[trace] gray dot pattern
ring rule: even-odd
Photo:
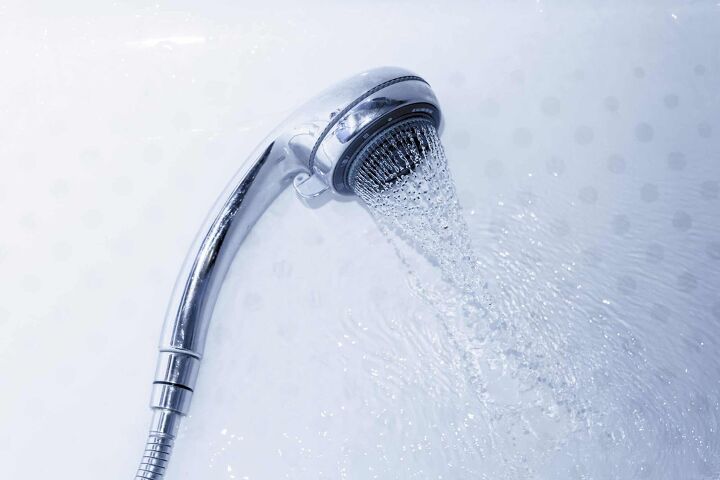
[[[711,125],[710,124],[706,122],[701,122],[703,123],[698,124],[697,128],[698,136],[704,139],[708,139],[712,137],[713,133],[713,129]]]
[[[631,225],[630,221],[627,215],[621,214],[614,216],[612,220],[612,228],[615,233],[619,235],[625,235],[630,231]]]
[[[654,137],[654,130],[652,126],[647,123],[643,122],[636,125],[635,130],[635,136],[638,142],[644,143],[648,143],[652,141]]]
[[[687,212],[679,210],[674,215],[672,220],[672,224],[674,228],[682,232],[685,232],[691,229],[693,223],[692,218]]]
[[[609,156],[607,160],[607,167],[609,171],[615,174],[621,174],[625,172],[626,168],[626,160],[621,156],[617,154],[612,154],[614,155]]]
[[[710,180],[703,182],[700,186],[700,190],[702,198],[709,200],[713,200],[717,199],[720,193],[720,186],[719,182]]]
[[[674,109],[678,107],[680,102],[678,95],[674,94],[668,94],[663,98],[663,102],[665,106],[669,109]]]
[[[686,161],[685,155],[680,152],[671,152],[668,156],[667,162],[670,170],[676,171],[680,171],[684,170],[687,164],[687,159]]]
[[[619,101],[616,97],[612,96],[609,96],[604,99],[603,104],[605,109],[610,112],[614,113],[618,111],[620,107],[620,105]]]
[[[521,127],[514,130],[512,137],[512,143],[518,147],[525,148],[529,147],[533,141],[533,136],[531,132],[528,128]]]
[[[641,191],[641,199],[645,202],[655,202],[659,196],[658,187],[653,184],[647,183],[642,186]]]

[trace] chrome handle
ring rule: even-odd
[[[181,418],[188,412],[198,373],[213,309],[224,278],[239,247],[256,221],[278,194],[287,187],[298,172],[297,163],[285,160],[284,148],[276,147],[274,140],[251,159],[236,175],[224,193],[218,200],[184,264],[167,312],[160,343],[158,360],[150,405],[154,412],[145,451],[135,479],[158,480],[164,476]]]

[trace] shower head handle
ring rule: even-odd
[[[359,74],[326,90],[301,107],[276,129],[250,156],[217,201],[187,258],[168,309],[160,349],[201,358],[203,353],[206,333],[216,294],[231,260],[249,230],[269,204],[288,184],[293,183],[301,196],[308,197],[327,191],[345,195],[353,194],[346,179],[355,154],[377,133],[409,116],[427,116],[440,128],[440,110],[435,95],[424,80],[406,70],[393,67],[383,67]]]
[[[136,478],[162,479],[181,415],[187,415],[195,386],[212,313],[222,283],[235,254],[251,228],[270,204],[288,185],[293,184],[300,197],[309,198],[328,192],[340,195],[353,195],[348,176],[357,153],[377,135],[391,126],[412,117],[428,118],[436,128],[441,129],[440,108],[433,92],[424,80],[411,72],[396,67],[383,67],[359,74],[335,85],[301,107],[276,129],[251,155],[231,181],[216,203],[193,245],[179,275],[166,315],[159,348],[160,352],[152,389],[151,408],[155,411],[147,449]]]

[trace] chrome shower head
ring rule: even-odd
[[[288,144],[300,163],[304,163],[308,169],[293,183],[302,197],[312,197],[328,189],[342,195],[354,195],[351,172],[360,152],[366,149],[377,138],[408,119],[423,119],[441,130],[442,117],[437,98],[426,81],[409,71],[397,68],[384,67],[363,73],[338,84],[317,97],[298,110],[299,127],[292,127]],[[291,123],[298,121],[293,117]]]
[[[438,130],[442,127],[440,109],[433,91],[423,79],[403,69],[386,67],[365,72],[340,83],[314,98],[288,118],[251,156],[221,195],[186,259],[167,311],[160,344],[160,353],[152,389],[151,407],[154,413],[144,454],[135,479],[158,480],[164,476],[182,416],[188,413],[196,382],[208,328],[217,296],[230,263],[246,235],[267,207],[291,181],[300,196],[307,199],[329,191],[342,195],[355,195],[359,173],[371,171],[383,189],[414,168],[412,164],[392,165],[372,160],[373,149],[381,147],[381,141],[419,122]]]

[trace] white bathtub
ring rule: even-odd
[[[403,266],[359,202],[331,202],[316,210],[305,208],[289,190],[265,213],[236,258],[216,309],[194,403],[175,450],[168,478],[238,479],[503,478],[715,478],[719,477],[720,287],[720,8],[713,2],[535,2],[317,2],[166,4],[60,2],[6,5],[0,9],[0,214],[4,231],[0,239],[0,469],[2,478],[131,478],[139,460],[150,414],[147,407],[161,322],[180,264],[209,207],[248,153],[291,109],[334,81],[376,65],[398,65],[417,71],[433,85],[445,113],[444,143],[479,256],[487,263],[491,289],[525,333],[546,320],[549,329],[537,334],[566,354],[569,366],[598,356],[586,403],[596,394],[611,426],[592,425],[592,434],[573,436],[574,420],[537,391],[537,412],[503,364],[466,364],[431,307],[414,295]],[[492,444],[482,424],[484,402],[504,406],[526,424],[496,422]]]

